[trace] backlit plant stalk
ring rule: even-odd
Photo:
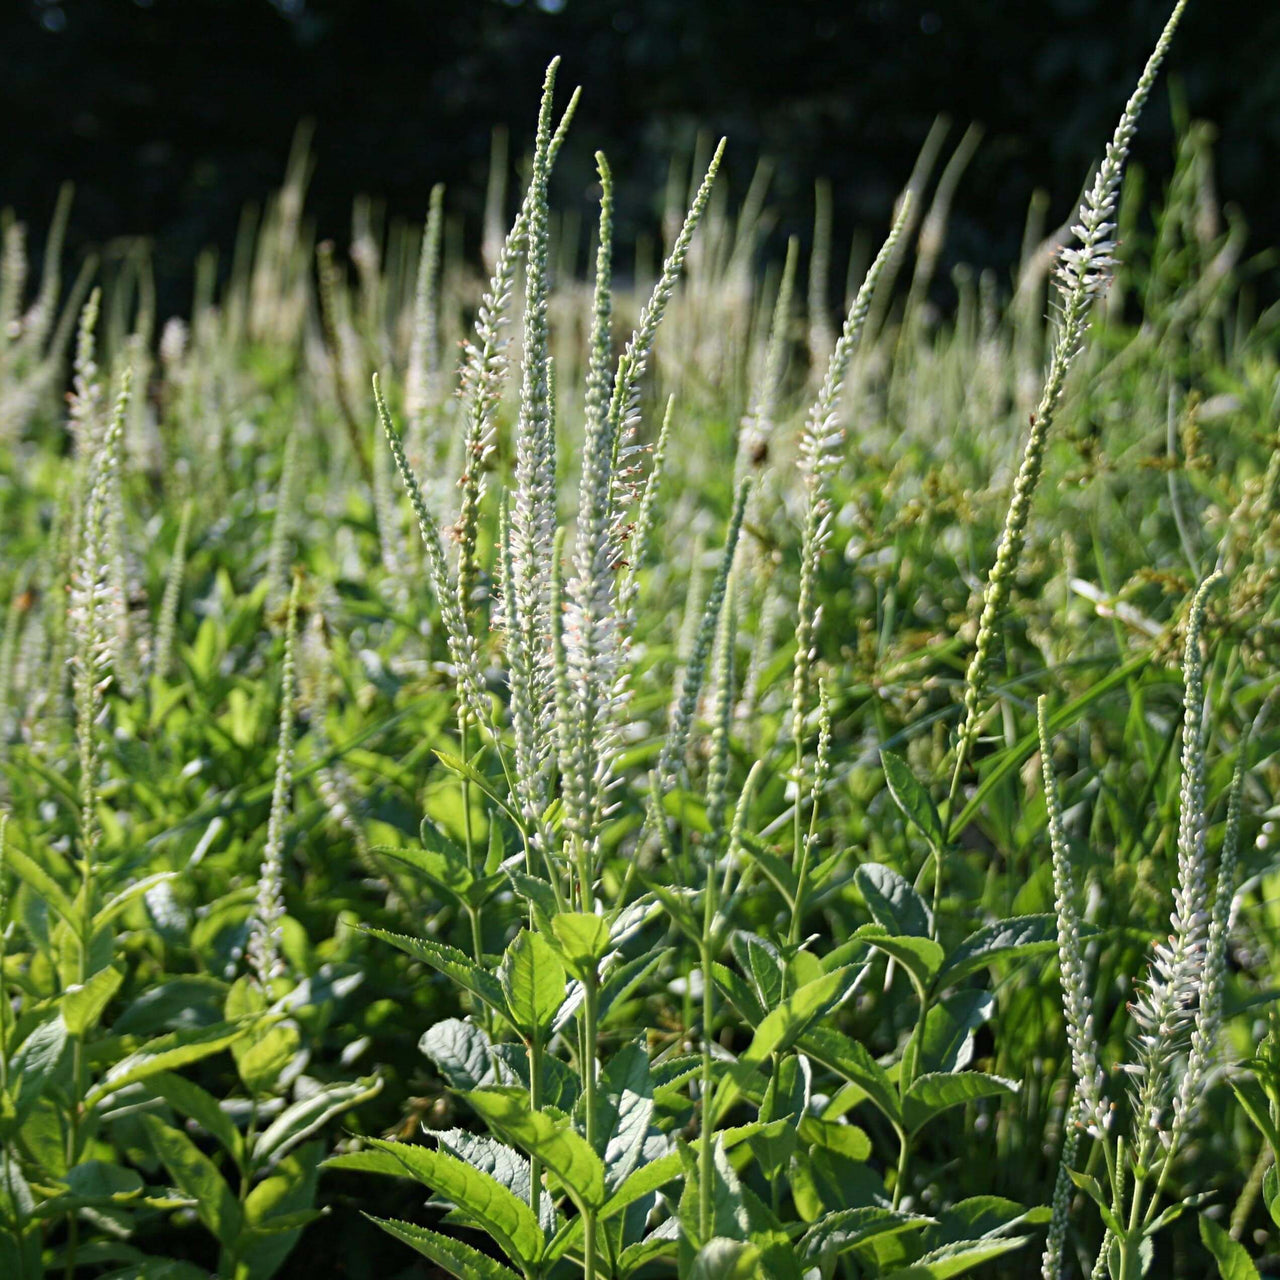
[[[998,624],[1009,597],[1024,544],[1032,500],[1040,479],[1049,435],[1061,406],[1069,372],[1081,350],[1090,325],[1096,300],[1106,291],[1115,265],[1113,233],[1122,175],[1137,125],[1188,0],[1178,0],[1124,109],[1091,188],[1082,203],[1072,231],[1077,247],[1063,248],[1055,274],[1059,292],[1057,327],[1048,371],[1023,454],[996,555],[985,590],[974,651],[966,672],[963,719],[957,738],[955,759],[943,823],[953,821],[963,772],[977,735],[989,679],[989,667]]]
[[[284,891],[284,845],[292,782],[294,736],[295,658],[300,576],[295,576],[288,600],[281,679],[281,698],[275,772],[266,839],[258,881],[256,909],[249,923],[249,936],[246,951],[248,963],[262,991],[270,993],[274,980],[283,974],[284,966],[280,954],[280,929],[285,912]]]

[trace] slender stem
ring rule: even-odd
[[[708,849],[701,948],[703,1045],[701,1080],[701,1144],[698,1156],[699,1184],[699,1221],[702,1244],[710,1240],[713,1232],[712,1193],[713,1162],[712,1139],[715,1120],[712,1108],[713,1077],[711,1048],[714,1020],[714,992],[712,942],[716,908],[716,862],[713,849]]]
[[[910,1139],[904,1130],[898,1128],[898,1134],[900,1146],[898,1164],[892,1199],[892,1209],[897,1210],[901,1203],[910,1156]]]
[[[592,1151],[597,1149],[596,1082],[596,1059],[598,984],[598,975],[593,968],[584,980],[583,1029],[584,1033],[583,1076],[586,1140]],[[584,1280],[596,1280],[596,1210],[587,1208],[584,1213]]]
[[[538,1112],[541,1106],[542,1084],[542,1068],[543,1048],[540,1036],[535,1035],[529,1044],[530,1084],[530,1105],[533,1112]],[[530,1196],[529,1203],[535,1217],[540,1220],[541,1183],[542,1173],[541,1160],[534,1154],[530,1159]]]

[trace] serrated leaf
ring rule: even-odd
[[[919,830],[934,851],[944,850],[947,842],[939,812],[928,792],[915,776],[907,762],[895,753],[882,748],[880,756],[890,794],[906,818]]]
[[[931,1251],[907,1267],[892,1272],[893,1280],[948,1280],[995,1258],[1024,1247],[1030,1240],[1029,1236],[1001,1237],[986,1240],[958,1242],[946,1245]]]
[[[969,935],[947,958],[938,975],[937,984],[939,989],[952,985],[999,960],[1055,952],[1058,944],[1056,920],[1052,913],[1009,918],[989,924]]]
[[[19,1128],[29,1115],[62,1063],[68,1042],[67,1027],[61,1015],[57,1014],[32,1030],[16,1051],[9,1065],[10,1087],[14,1092],[11,1122],[13,1128]]]
[[[902,1116],[898,1093],[887,1073],[864,1046],[832,1028],[812,1027],[799,1040],[799,1048],[808,1056],[831,1069],[858,1087],[881,1112],[896,1125],[901,1127]]]
[[[531,1109],[526,1093],[519,1089],[477,1089],[466,1095],[467,1101],[493,1131],[506,1141],[539,1158],[545,1167],[558,1178],[580,1210],[598,1209],[606,1199],[605,1169],[600,1159],[568,1122]]]
[[[494,1239],[522,1269],[529,1269],[541,1259],[544,1240],[542,1230],[529,1206],[491,1176],[442,1151],[433,1151],[421,1145],[367,1138],[370,1148],[399,1161],[406,1176],[412,1177],[459,1207]],[[348,1155],[326,1161],[326,1167],[388,1172],[385,1160],[365,1162]]]
[[[968,1071],[955,1074],[932,1073],[920,1076],[910,1086],[903,1101],[903,1114],[908,1132],[913,1134],[938,1115],[952,1107],[983,1098],[1012,1095],[1018,1092],[1019,1087],[1016,1082],[985,1073]]]
[[[467,1021],[453,1018],[435,1024],[420,1038],[418,1047],[432,1062],[451,1088],[462,1090],[474,1089],[492,1078],[489,1037],[482,1029]]]
[[[934,977],[941,968],[945,958],[944,952],[938,943],[929,938],[889,935],[881,925],[864,925],[855,932],[854,939],[866,941],[869,945],[893,957],[909,975],[922,1000]]]
[[[635,1168],[640,1158],[654,1112],[653,1086],[646,1049],[642,1044],[634,1042],[623,1047],[610,1061],[600,1076],[597,1093],[601,1113],[597,1122],[597,1132],[603,1141],[607,1191],[613,1192]]]
[[[608,924],[602,917],[583,912],[561,912],[552,919],[553,937],[565,965],[578,978],[585,979],[596,974],[599,962],[610,949],[610,936]]]
[[[522,929],[507,948],[499,970],[499,980],[505,997],[508,1015],[518,1032],[528,1040],[541,1040],[550,1029],[565,995],[566,979],[564,967],[552,946],[538,934]]]
[[[460,951],[446,944],[399,934],[363,925],[364,931],[430,966],[477,997],[496,1012],[505,1016],[505,999],[498,979],[476,964]]]
[[[846,1251],[880,1237],[921,1229],[935,1221],[927,1216],[904,1213],[877,1206],[861,1206],[827,1213],[804,1232],[798,1243],[798,1252],[805,1261],[824,1263]]]
[[[854,881],[865,900],[875,922],[883,927],[890,935],[928,938],[932,930],[932,912],[909,882],[893,869],[878,863],[863,863],[854,871]]]
[[[176,1109],[194,1120],[216,1139],[240,1167],[244,1162],[243,1139],[230,1118],[212,1095],[195,1083],[174,1073],[161,1072],[148,1078],[147,1086],[150,1091],[163,1099]]]
[[[407,1222],[364,1214],[367,1218],[392,1236],[413,1248],[419,1253],[460,1280],[519,1280],[518,1276],[505,1265],[462,1242],[422,1227]]]

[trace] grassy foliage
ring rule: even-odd
[[[255,1279],[284,1275],[512,1277],[1100,1275],[1254,1274],[1280,1223],[1280,1033],[1273,1020],[1277,873],[1271,853],[1280,517],[1278,316],[1251,314],[1243,231],[1214,202],[1208,133],[1186,126],[1171,187],[1152,205],[1124,162],[1160,56],[1152,58],[1076,218],[1047,236],[1038,205],[1010,280],[955,272],[955,312],[938,314],[929,285],[971,135],[936,181],[925,156],[838,317],[823,306],[829,212],[819,194],[807,316],[797,305],[798,247],[771,266],[763,192],[734,212],[715,184],[722,148],[671,185],[660,267],[612,243],[612,173],[603,156],[597,230],[548,207],[548,180],[577,102],[559,114],[549,68],[524,198],[504,242],[499,174],[478,273],[438,188],[423,230],[383,226],[358,203],[348,264],[307,230],[301,153],[218,294],[203,263],[190,322],[155,327],[144,255],[86,298],[88,272],[61,303],[56,250],[33,292],[17,224],[6,224],[0,304],[5,620],[0,646],[0,959],[0,1274]]]

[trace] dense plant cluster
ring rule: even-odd
[[[1280,1229],[1280,1032],[1273,1015],[1276,579],[1280,556],[1280,316],[1251,314],[1242,227],[1220,225],[1206,132],[1189,125],[1151,225],[1125,160],[1186,0],[1179,0],[1073,219],[1048,235],[1037,204],[1012,284],[957,272],[957,313],[938,316],[929,285],[970,137],[939,176],[922,156],[878,250],[855,254],[847,303],[832,323],[821,206],[802,320],[795,242],[779,269],[763,266],[769,219],[761,183],[735,213],[716,189],[722,145],[671,188],[661,260],[620,264],[606,157],[584,281],[580,224],[550,209],[547,183],[579,100],[556,109],[557,62],[548,69],[522,202],[504,238],[506,167],[494,167],[481,276],[461,257],[445,191],[433,190],[421,235],[356,204],[348,262],[308,233],[302,148],[281,192],[241,242],[226,290],[202,260],[190,320],[157,325],[142,251],[98,284],[93,262],[63,291],[60,203],[38,289],[29,289],[22,226],[5,221],[0,289],[0,428],[8,601],[0,658],[0,1275],[262,1280],[273,1275],[519,1277],[878,1277],[1251,1274]]]

